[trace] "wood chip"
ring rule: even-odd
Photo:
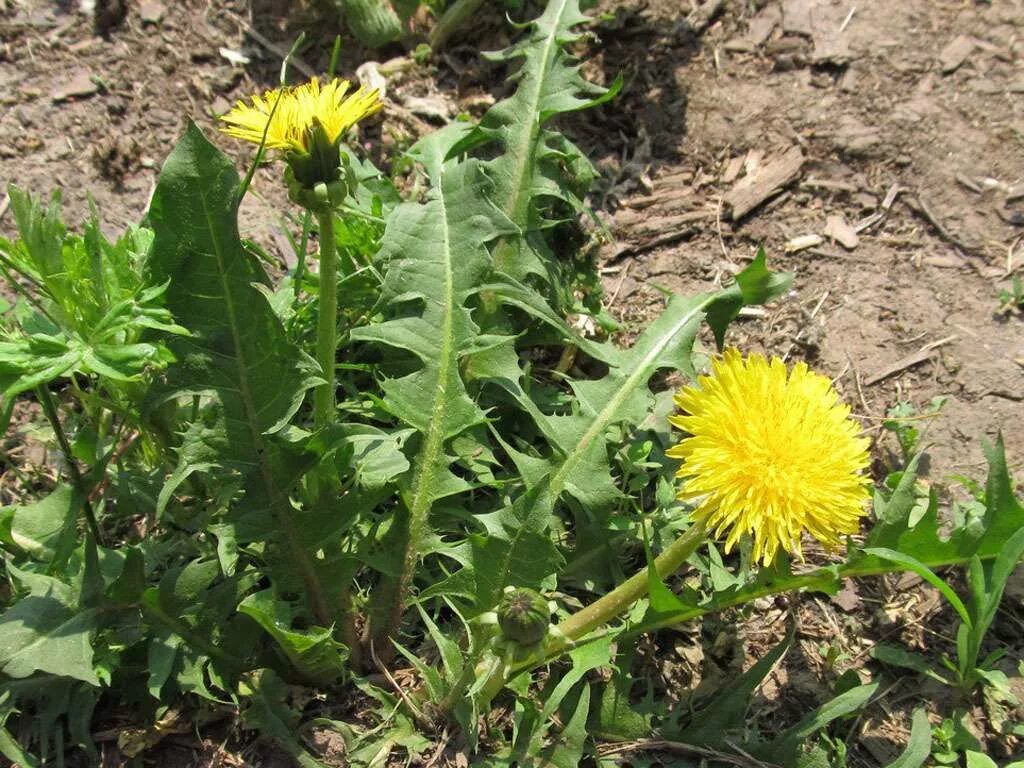
[[[731,159],[725,169],[722,176],[722,182],[729,185],[737,179],[744,165],[744,159],[742,156]]]
[[[793,253],[810,248],[816,247],[820,245],[824,242],[824,238],[820,235],[814,234],[807,234],[790,239],[785,245],[785,251],[788,253]]]
[[[864,386],[871,386],[913,367],[925,362],[931,359],[936,351],[929,349],[925,349],[900,359],[895,363],[884,368],[880,371],[864,381]]]
[[[783,188],[799,177],[804,160],[803,153],[799,146],[794,145],[784,153],[770,159],[758,167],[755,173],[749,174],[738,182],[726,195],[722,201],[729,211],[731,220],[735,221],[740,219],[763,203]]]
[[[713,222],[716,216],[715,211],[696,210],[676,215],[653,215],[648,211],[640,212],[624,209],[615,216],[615,227],[618,234],[618,243],[607,257],[610,262],[628,255],[633,255],[641,253],[688,238],[706,228],[708,222]]]
[[[929,360],[933,357],[937,349],[955,341],[959,338],[954,335],[926,345],[917,352],[904,357],[863,381],[865,386],[871,386],[906,370]]]
[[[881,222],[887,217],[890,210],[896,199],[904,190],[897,184],[893,184],[889,189],[881,205],[879,210],[859,221],[854,227],[855,231],[859,234]]]
[[[52,92],[51,97],[54,102],[61,102],[73,98],[85,98],[95,94],[99,91],[99,85],[94,81],[90,72],[83,70],[76,74],[68,81],[63,86]]]
[[[776,4],[770,4],[759,11],[749,22],[745,38],[756,45],[762,45],[770,38],[773,31],[782,21],[782,12]]]
[[[965,266],[964,260],[956,256],[950,255],[948,256],[942,255],[925,257],[922,262],[923,264],[940,268],[953,269],[957,269]]]
[[[803,35],[809,37],[813,35],[811,0],[783,0],[782,6],[783,28],[784,33],[788,33]]]
[[[983,191],[982,187],[973,179],[962,173],[957,172],[954,177],[957,182],[969,190],[980,195]]]
[[[840,214],[836,214],[827,216],[826,228],[824,232],[825,236],[837,242],[848,250],[852,250],[859,245],[859,238],[855,229],[847,223],[844,217]]]
[[[950,74],[960,67],[977,47],[977,43],[974,38],[966,35],[959,35],[950,42],[939,54],[939,60],[940,68],[943,74]]]
[[[765,155],[764,151],[755,149],[748,152],[743,161],[743,167],[745,175],[750,176],[756,174]]]

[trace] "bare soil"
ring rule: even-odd
[[[880,426],[887,409],[901,399],[923,407],[937,396],[949,397],[940,415],[925,422],[929,480],[946,485],[952,475],[983,476],[981,441],[1003,433],[1011,468],[1024,467],[1024,325],[1020,316],[998,313],[998,293],[1024,266],[1024,0],[858,0],[730,0],[698,35],[678,0],[603,1],[605,15],[584,47],[589,77],[606,82],[623,73],[625,90],[617,100],[564,126],[596,161],[604,176],[593,205],[617,238],[598,251],[608,305],[634,332],[661,306],[659,287],[685,292],[705,289],[741,268],[763,244],[772,266],[796,273],[792,295],[734,328],[731,340],[742,347],[805,360],[832,377],[883,452],[894,446]],[[75,3],[5,0],[0,13],[0,180],[43,194],[61,188],[69,223],[85,218],[90,194],[112,233],[144,216],[160,165],[189,118],[215,138],[215,116],[240,97],[276,83],[280,58],[300,28],[310,33],[300,58],[314,71],[324,71],[337,21],[301,4],[236,0],[128,3],[125,18],[97,31]],[[744,667],[782,637],[788,614],[799,613],[799,647],[761,693],[764,724],[792,723],[809,705],[825,699],[840,671],[882,672],[867,653],[881,639],[950,652],[953,617],[933,590],[908,577],[853,585],[833,601],[812,595],[758,605],[737,629],[707,625],[704,644],[664,641],[648,649],[667,684],[714,687],[732,664],[724,650],[733,647]],[[408,65],[388,77],[393,108],[365,136],[370,150],[380,155],[461,111],[478,114],[501,87],[502,70],[479,60],[475,43],[500,48],[509,32],[497,15],[479,19],[430,68]],[[884,765],[898,754],[921,686],[908,677],[864,717],[849,765]],[[261,169],[243,209],[242,230],[287,264],[293,259],[278,211],[285,209],[276,167]],[[992,636],[1021,658],[1021,590],[1013,590]],[[192,742],[173,764],[242,764],[249,758],[222,751],[218,735],[196,756]],[[344,73],[374,55],[381,62],[403,50],[369,53],[352,46],[343,54]],[[991,739],[987,746],[998,763],[1020,748],[1012,737]],[[214,139],[243,162],[248,151],[219,136]],[[946,705],[943,691],[928,691],[936,713]],[[11,236],[14,224],[9,213],[0,220],[0,233]],[[829,644],[842,651],[838,661],[827,658]]]

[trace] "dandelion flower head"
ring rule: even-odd
[[[227,113],[219,118],[227,125],[221,130],[232,137],[260,144],[266,131],[266,147],[308,155],[312,151],[313,129],[319,124],[329,144],[336,144],[351,127],[379,110],[383,104],[376,89],[371,90],[361,87],[349,94],[351,83],[342,79],[334,79],[322,86],[316,78],[302,85],[268,90],[262,95],[253,95],[248,104],[241,100]]]
[[[727,553],[745,533],[752,535],[754,560],[770,565],[779,549],[801,556],[801,538],[804,530],[830,550],[838,547],[842,536],[856,532],[868,495],[868,480],[861,474],[868,465],[867,441],[850,415],[850,407],[840,401],[829,379],[808,369],[802,361],[788,371],[781,359],[752,354],[745,359],[735,348],[713,362],[713,375],[699,377],[697,386],[683,388],[674,399],[682,413],[668,420],[688,435],[667,454],[684,462],[676,475],[683,480],[679,498],[699,500],[695,516],[719,537],[727,532],[725,546]]]

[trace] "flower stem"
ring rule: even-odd
[[[87,524],[96,542],[102,546],[104,540],[95,513],[89,498],[90,489],[86,487],[83,477],[77,465],[68,440],[61,423],[55,402],[46,384],[36,387],[36,393],[45,415],[53,430],[66,463],[74,486],[81,499]]]
[[[314,394],[314,426],[319,429],[332,424],[335,419],[335,372],[337,344],[337,312],[338,308],[337,285],[337,248],[334,231],[334,214],[332,209],[326,207],[316,212],[319,228],[320,267],[319,272],[319,311],[317,335],[316,357],[327,383],[318,386]]]
[[[647,595],[650,583],[648,569],[644,568],[602,597],[578,611],[560,623],[544,647],[535,654],[511,666],[503,663],[492,669],[488,682],[483,687],[483,697],[492,697],[500,691],[501,686],[509,675],[537,666],[555,658],[589,633],[607,623],[626,611],[638,600]],[[653,566],[659,577],[663,579],[678,571],[686,561],[707,538],[707,530],[703,522],[695,522],[653,561]]]
[[[596,601],[586,606],[559,624],[558,629],[565,640],[560,641],[567,645],[569,641],[578,640],[593,630],[610,621],[625,611],[638,600],[647,595],[649,588],[648,572],[646,567]],[[701,522],[695,522],[674,542],[654,559],[653,566],[659,577],[663,579],[676,572],[706,539],[706,526]]]

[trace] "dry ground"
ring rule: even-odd
[[[953,473],[978,477],[985,471],[979,442],[1003,430],[1011,467],[1024,467],[1024,324],[1019,316],[998,315],[998,289],[1024,270],[1024,19],[1023,0],[758,0],[731,0],[699,36],[685,20],[685,0],[605,1],[595,38],[586,43],[589,76],[607,81],[623,72],[627,86],[617,101],[565,126],[597,161],[604,178],[594,205],[618,238],[599,252],[609,304],[633,331],[642,326],[660,302],[659,286],[682,291],[700,290],[736,270],[763,244],[773,265],[797,273],[793,293],[766,313],[742,323],[732,337],[743,346],[808,361],[831,376],[884,448],[880,419],[898,399],[924,406],[936,395],[950,398],[939,416],[927,422],[931,481],[944,484]],[[280,53],[304,25],[312,32],[303,60],[322,72],[335,30],[329,23],[310,27],[311,10],[270,2],[130,2],[126,18],[98,37],[75,3],[6,0],[0,19],[0,178],[39,193],[62,187],[70,223],[85,217],[90,193],[112,232],[143,216],[160,164],[190,116],[212,134],[215,118],[235,98],[275,82]],[[861,585],[836,602],[810,596],[800,600],[800,653],[774,674],[759,711],[784,720],[821,698],[840,670],[868,665],[867,649],[880,638],[939,648],[949,640],[951,618],[933,592],[905,579]],[[409,67],[391,76],[392,111],[365,138],[378,155],[462,110],[479,114],[502,75],[457,38],[432,69]],[[881,765],[894,757],[905,734],[906,710],[921,693],[912,681],[891,692],[892,707],[868,713],[850,764]],[[261,170],[243,212],[243,230],[286,262],[292,259],[276,210],[281,202],[276,169]],[[651,650],[668,682],[711,685],[730,662],[670,638]],[[735,634],[741,664],[780,637],[788,607],[784,601],[758,607]],[[994,635],[1020,654],[1020,593],[1013,594]],[[472,39],[499,48],[508,35],[499,18],[475,19]],[[826,663],[827,643],[839,644],[844,660]],[[353,69],[366,53],[352,47],[342,63]],[[1013,743],[989,744],[999,761]],[[709,624],[704,635],[715,640],[725,629]],[[13,217],[5,215],[0,232],[10,235]],[[745,201],[765,198],[740,217]],[[239,51],[249,63],[228,59]]]

